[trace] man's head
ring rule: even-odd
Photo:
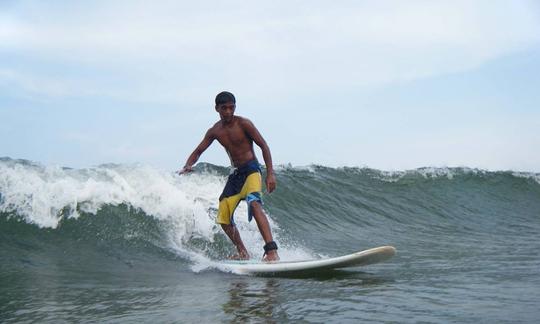
[[[216,96],[215,101],[216,106],[227,103],[232,102],[234,105],[236,102],[236,100],[233,94],[227,91],[222,91]]]
[[[215,99],[215,105],[216,103],[215,109],[220,115],[221,120],[227,123],[231,121],[234,115],[236,99],[232,93],[225,91],[218,93]]]

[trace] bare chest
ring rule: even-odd
[[[229,127],[223,127],[217,131],[216,135],[217,139],[220,143],[220,144],[229,149],[236,147],[240,147],[244,145],[248,145],[252,142],[243,129],[237,124]]]

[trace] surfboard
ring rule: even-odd
[[[382,262],[392,257],[396,254],[396,249],[391,246],[382,246],[337,257],[310,260],[294,261],[284,261],[272,262],[252,261],[248,260],[244,261],[224,261],[219,263],[219,267],[223,270],[239,274],[264,274],[297,273],[307,272],[364,266]]]

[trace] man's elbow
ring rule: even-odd
[[[263,150],[269,150],[269,147],[267,143],[263,140],[257,143],[257,144],[261,149],[261,150],[265,151]]]
[[[268,145],[265,142],[264,145],[260,146],[262,151],[262,152],[266,152],[270,153],[270,149]]]

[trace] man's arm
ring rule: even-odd
[[[276,181],[274,172],[273,167],[271,153],[269,147],[264,139],[260,133],[251,121],[247,119],[243,119],[242,124],[245,131],[262,150],[263,157],[267,170],[266,185],[268,193],[270,193],[274,191],[276,187]]]
[[[209,129],[201,142],[195,149],[188,158],[185,165],[184,166],[178,173],[181,175],[185,173],[190,172],[192,171],[192,167],[197,161],[203,152],[211,145],[215,138],[213,134],[212,129]]]

